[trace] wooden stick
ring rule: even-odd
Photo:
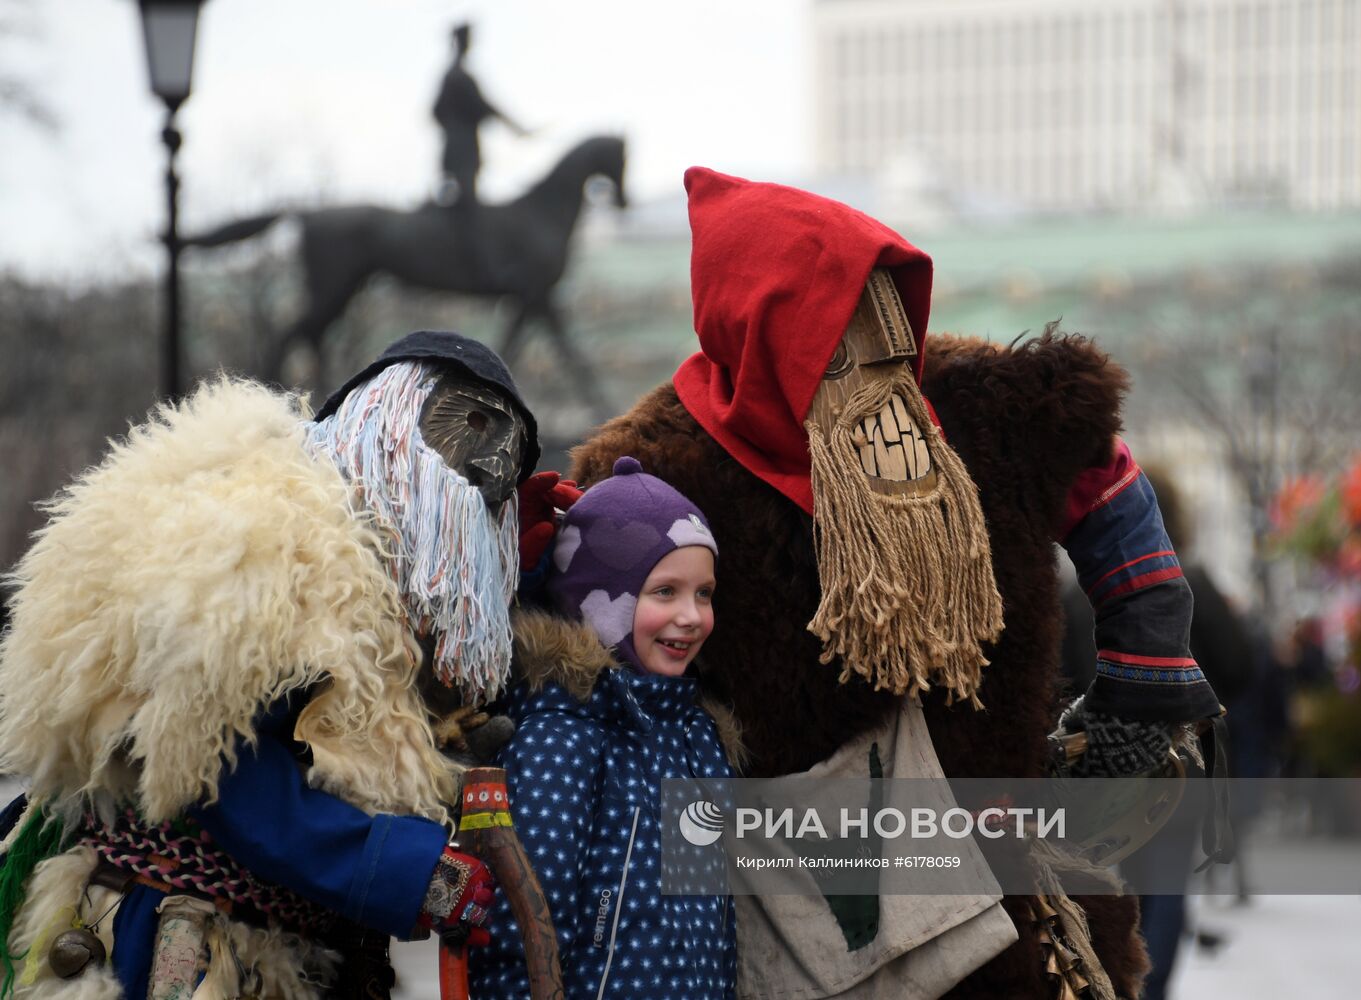
[[[563,1000],[565,994],[556,938],[546,897],[512,824],[504,769],[486,767],[469,769],[464,775],[462,805],[458,839],[464,850],[482,860],[496,877],[500,890],[505,893],[522,933],[531,1000]],[[466,946],[441,942],[440,979],[442,1000],[469,1000]]]

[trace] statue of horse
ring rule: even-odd
[[[527,323],[542,319],[555,347],[599,418],[610,416],[590,366],[569,339],[560,309],[553,301],[553,289],[565,271],[571,234],[579,217],[586,181],[599,175],[612,183],[616,206],[626,208],[624,187],[625,147],[621,138],[602,136],[585,140],[567,153],[543,179],[515,201],[498,205],[426,203],[408,212],[373,206],[337,207],[298,212],[279,211],[232,222],[212,231],[183,239],[183,246],[213,247],[253,237],[290,214],[301,220],[301,250],[308,306],[277,346],[266,366],[265,376],[279,381],[284,361],[295,346],[308,343],[319,354],[324,333],[370,277],[384,272],[415,287],[513,299],[515,306],[498,351],[511,367],[525,345]]]

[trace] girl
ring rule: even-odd
[[[554,549],[547,590],[563,618],[527,613],[517,625],[517,685],[508,709],[518,729],[498,761],[506,768],[516,825],[551,905],[568,997],[724,998],[734,994],[735,935],[731,897],[661,894],[660,782],[669,778],[722,778],[732,776],[714,716],[699,704],[691,665],[715,625],[712,603],[716,544],[699,509],[627,456],[616,461],[612,477],[592,487],[567,513]],[[528,991],[522,947],[508,905],[501,901],[491,915],[491,945],[472,954],[473,995],[522,998]]]

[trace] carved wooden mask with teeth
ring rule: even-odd
[[[830,361],[807,416],[826,433],[839,421],[853,422],[852,437],[858,450],[861,468],[872,491],[885,495],[926,494],[935,488],[936,472],[928,444],[927,429],[918,426],[903,395],[918,392],[909,368],[916,355],[915,339],[896,288],[887,270],[874,269],[867,282],[848,327]],[[904,383],[877,412],[846,414],[845,404],[857,391],[878,380]]]

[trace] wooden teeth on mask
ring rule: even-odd
[[[923,478],[932,471],[932,463],[925,436],[912,418],[904,401],[898,394],[894,394],[878,412],[862,419],[853,436],[858,447],[862,469],[871,477],[896,482],[908,482]]]

